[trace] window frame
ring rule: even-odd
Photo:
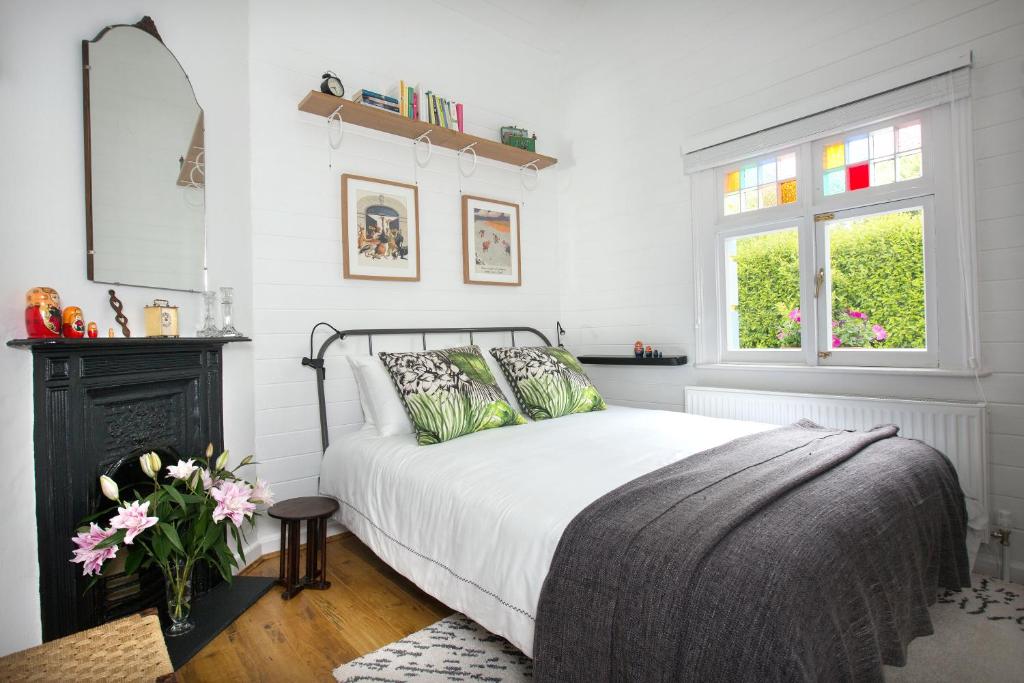
[[[967,100],[960,100],[874,118],[842,130],[834,130],[754,156],[729,162],[690,175],[693,204],[696,331],[697,345],[694,364],[700,368],[719,364],[776,367],[912,371],[961,371],[978,365],[974,354],[977,347],[976,257],[973,216],[957,201],[973,183],[973,168],[958,159],[971,159]],[[814,273],[824,264],[815,217],[826,213],[881,212],[911,205],[924,206],[925,287],[927,350],[843,349],[843,353],[820,359],[818,354],[831,339],[831,334],[821,334],[823,327],[814,294]],[[801,309],[804,315],[800,349],[728,349],[725,273],[725,239],[798,225],[798,226],[801,279]],[[922,122],[922,177],[825,197],[822,190],[824,144],[889,125],[897,127],[913,120]],[[725,172],[776,157],[791,151],[796,152],[798,197],[795,203],[724,216]],[[938,273],[964,270],[964,278],[940,279]]]
[[[817,338],[816,355],[821,365],[916,368],[938,368],[938,350],[937,319],[938,311],[935,298],[935,288],[929,281],[935,277],[934,232],[935,219],[933,195],[925,195],[858,206],[838,211],[815,215],[814,227],[815,249],[814,272],[823,267],[825,275],[820,294],[814,301]],[[832,317],[831,274],[829,246],[824,226],[829,222],[857,216],[884,213],[918,206],[922,208],[925,303],[926,349],[879,349],[831,348],[831,334],[822,334],[823,324],[830,324]],[[823,215],[829,217],[821,221]]]
[[[803,265],[806,252],[802,240],[803,232],[800,219],[777,218],[769,222],[759,222],[748,225],[735,227],[719,231],[716,243],[716,251],[721,257],[717,259],[718,267],[718,288],[721,293],[718,302],[719,339],[721,339],[721,359],[727,362],[773,362],[792,363],[802,361],[806,355],[802,333],[801,348],[757,349],[729,349],[728,332],[728,276],[725,251],[726,242],[731,239],[791,229],[796,229],[798,235],[801,290],[800,306],[802,311],[804,298],[803,283]]]

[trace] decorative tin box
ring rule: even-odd
[[[179,324],[178,307],[170,305],[167,300],[155,299],[152,305],[144,306],[144,324],[147,337],[179,337]]]

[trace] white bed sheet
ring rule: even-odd
[[[502,635],[528,655],[532,655],[534,623],[541,588],[562,532],[577,513],[602,495],[643,474],[738,437],[775,428],[768,424],[719,419],[674,412],[612,407],[606,410],[481,432],[436,445],[417,446],[413,435],[381,437],[371,428],[345,435],[328,449],[322,465],[320,491],[342,502],[337,518],[392,567],[445,604],[468,615],[493,633]]]

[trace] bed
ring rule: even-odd
[[[528,655],[532,654],[535,617],[543,581],[565,526],[585,507],[608,492],[644,474],[740,436],[775,428],[767,424],[716,419],[678,413],[611,406],[608,410],[481,432],[430,447],[418,447],[411,435],[380,437],[370,428],[347,434],[327,449],[322,466],[320,491],[341,501],[338,519],[386,562],[442,602],[466,614],[492,632],[504,636]]]
[[[895,427],[854,433],[799,423],[790,427],[622,407],[488,430],[424,448],[409,434],[381,437],[373,427],[350,432],[329,445],[321,400],[324,447],[320,491],[341,501],[337,518],[380,557],[427,592],[533,656],[539,680],[881,680],[882,664],[903,664],[907,642],[931,630],[927,609],[940,586],[955,588],[970,584],[963,539],[966,519],[954,469],[943,456],[923,444],[895,437]],[[303,361],[317,370],[322,398],[324,350],[333,341],[355,333],[371,336],[389,331],[336,331],[315,356]],[[699,477],[713,483],[721,493],[707,493]],[[697,486],[677,499],[665,492]],[[774,470],[767,479],[753,473]],[[687,557],[691,544],[700,556]]]

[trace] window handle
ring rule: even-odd
[[[825,276],[824,272],[824,268],[822,266],[817,272],[815,276],[815,298],[819,297],[821,288],[824,282]]]

